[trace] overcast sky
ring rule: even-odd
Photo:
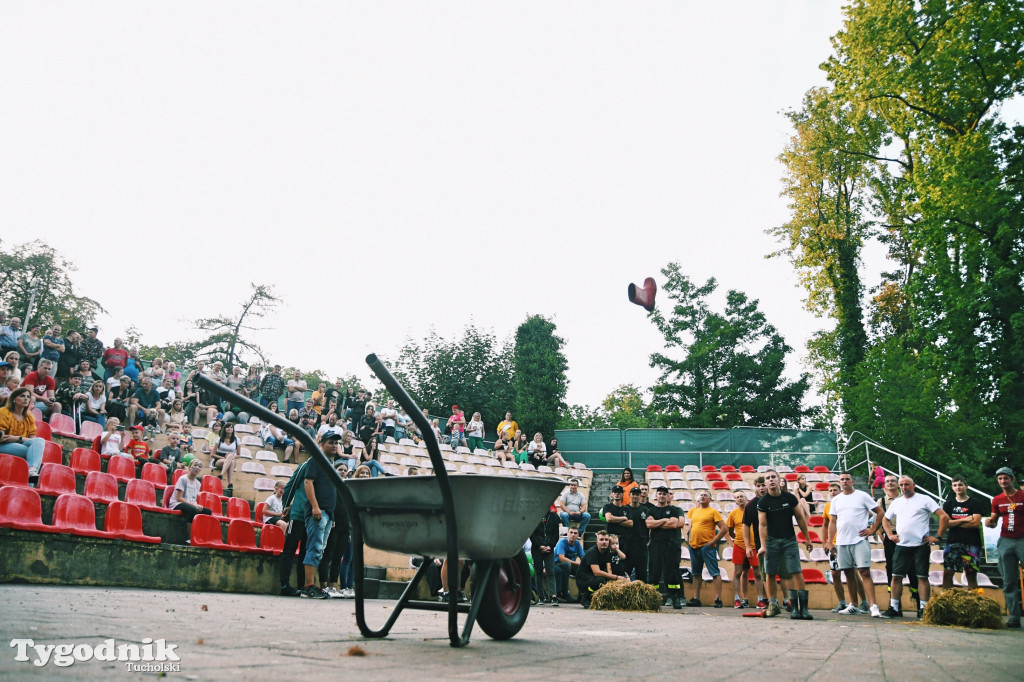
[[[819,68],[843,19],[835,2],[374,2],[359,3],[194,2],[152,3],[7,2],[0,6],[0,225],[6,244],[39,238],[53,245],[78,265],[74,283],[108,310],[99,321],[105,342],[135,324],[148,344],[188,337],[188,319],[234,312],[254,282],[273,285],[284,303],[257,340],[275,362],[369,377],[364,355],[394,353],[408,336],[456,336],[470,321],[505,338],[530,314],[543,314],[556,322],[570,364],[568,402],[596,404],[613,388],[628,381],[647,388],[656,378],[647,358],[664,344],[643,310],[626,302],[626,289],[675,259],[698,282],[710,276],[755,298],[795,350],[791,373],[797,374],[805,340],[823,324],[802,309],[802,294],[788,261],[764,259],[777,246],[763,231],[786,220],[777,157],[789,137],[783,111],[798,106],[806,89],[825,82]]]

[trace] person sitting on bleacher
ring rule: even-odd
[[[338,415],[334,412],[325,412],[326,417],[317,431],[317,437],[322,438],[325,433],[329,431],[336,432],[344,436],[345,431],[344,426],[338,423]]]
[[[494,444],[493,453],[494,457],[498,459],[503,464],[507,461],[515,462],[515,455],[512,450],[512,444],[507,438],[507,434],[502,433]]]
[[[558,448],[558,442],[557,438],[552,438],[547,447],[547,465],[553,467],[559,467],[570,468],[571,464],[563,458]]]
[[[579,540],[579,528],[569,526],[566,537],[559,540],[554,549],[556,563],[555,568],[555,573],[558,589],[558,597],[565,602],[569,601],[569,577],[577,574],[584,553],[582,544]]]
[[[541,433],[537,432],[527,448],[529,463],[535,466],[545,465],[547,461],[547,449]]]
[[[365,446],[360,458],[360,465],[369,468],[372,472],[372,477],[377,477],[378,474],[383,475],[387,475],[385,470],[378,460],[379,456],[378,445],[378,441],[374,438],[364,443]]]
[[[98,423],[101,428],[105,428],[106,420],[106,398],[103,381],[98,380],[93,381],[81,411],[81,419],[85,421],[92,421]]]
[[[45,439],[35,437],[36,431],[35,419],[30,410],[32,399],[31,390],[22,387],[14,390],[8,398],[5,406],[0,408],[0,453],[13,455],[27,460],[30,478],[37,477],[42,462],[45,445]]]
[[[124,435],[123,432],[118,430],[121,421],[116,417],[110,416],[106,422],[106,430],[100,439],[100,454],[106,456],[118,456],[122,454],[122,443]]]
[[[12,365],[5,361],[0,361],[0,400],[6,402],[7,397],[9,397],[11,390],[7,385],[11,377]],[[15,387],[17,387],[17,383],[15,381]]]
[[[587,501],[585,496],[579,492],[579,480],[574,478],[569,480],[569,489],[558,499],[559,515],[563,526],[569,526],[571,522],[578,524],[580,537],[582,537],[591,517],[587,510]]]
[[[261,522],[265,524],[274,524],[286,531],[288,527],[288,523],[285,519],[285,509],[283,505],[282,500],[285,484],[283,481],[276,481],[273,492],[265,501]]]
[[[31,389],[35,400],[35,407],[41,411],[46,417],[62,413],[62,404],[55,399],[55,382],[51,375],[53,364],[50,360],[40,359],[36,370],[26,374],[22,382],[22,386]]]
[[[187,475],[180,477],[173,490],[168,508],[172,510],[179,510],[186,521],[190,522],[197,515],[202,514],[211,515],[212,511],[197,504],[197,498],[202,486],[198,477],[202,467],[201,461],[195,460],[190,463]]]
[[[121,454],[131,457],[135,461],[137,470],[145,463],[151,461],[150,449],[144,438],[144,428],[140,423],[130,427],[131,437]]]
[[[62,411],[66,413],[72,417],[76,434],[81,431],[81,422],[85,409],[85,404],[88,399],[88,393],[81,387],[82,379],[81,374],[75,372],[63,383],[58,387],[55,397],[62,406]]]
[[[220,467],[223,473],[217,477],[226,479],[226,485],[224,489],[224,496],[233,497],[234,464],[239,452],[240,442],[234,432],[234,424],[229,423],[222,425],[220,438],[210,452],[211,456],[210,467],[212,471]]]
[[[295,442],[285,432],[268,422],[261,423],[259,431],[259,437],[263,440],[265,447],[273,448],[280,447],[284,447],[284,462],[292,462],[295,446]]]
[[[183,455],[180,445],[180,437],[176,430],[169,430],[167,436],[168,443],[157,453],[155,459],[158,464],[164,468],[167,474],[168,485],[172,482],[174,472],[179,469],[185,469],[186,466],[182,460]]]
[[[138,387],[130,400],[128,408],[128,419],[129,427],[138,423],[144,425],[154,425],[158,431],[162,432],[164,417],[164,412],[160,405],[160,396],[157,390],[153,388],[151,378],[143,376]]]

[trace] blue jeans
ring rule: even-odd
[[[591,517],[588,512],[575,512],[572,514],[579,514],[577,518],[570,519],[570,513],[563,512],[559,512],[559,515],[562,525],[568,528],[571,520],[578,521],[579,523],[579,533],[581,540]]]
[[[34,469],[38,472],[41,466],[45,447],[45,440],[41,438],[28,438],[22,443],[7,443],[0,445],[0,453],[8,454],[16,456],[26,460],[30,469]]]
[[[368,467],[371,471],[371,477],[377,477],[379,472],[380,475],[385,475],[386,472],[382,465],[376,460],[371,460],[367,461],[363,461],[359,462],[360,465],[364,465]]]
[[[303,564],[309,566],[318,567],[322,558],[331,524],[331,510],[321,509],[321,519],[315,519],[311,510],[307,510],[305,518],[306,536],[306,551]]]
[[[713,578],[719,575],[717,545],[708,544],[698,548],[689,547],[689,551],[691,563],[691,570],[695,579],[701,578],[703,568],[707,567],[709,575]]]
[[[274,437],[270,437],[266,439],[266,445],[272,449],[280,445],[285,448],[294,445],[294,440],[286,437],[283,437],[280,443]]]
[[[285,416],[290,413],[291,409],[301,410],[305,406],[305,402],[302,400],[297,401],[287,400],[286,405]]]

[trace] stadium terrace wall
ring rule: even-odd
[[[570,461],[581,461],[592,469],[645,468],[649,465],[729,465],[736,466],[747,464],[758,466],[798,465],[835,467],[839,456],[838,440],[835,433],[817,430],[736,427],[731,429],[640,429],[556,430],[559,448]]]

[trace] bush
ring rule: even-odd
[[[640,581],[612,581],[605,584],[595,592],[592,598],[590,608],[596,610],[607,610],[661,612],[662,596],[656,587]]]
[[[972,628],[999,629],[1003,627],[1002,616],[1002,609],[997,602],[977,592],[966,590],[947,590],[930,599],[924,611],[922,622],[935,625],[950,625]]]

